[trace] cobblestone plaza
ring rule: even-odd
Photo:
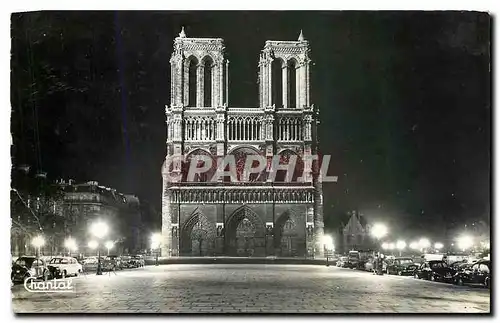
[[[115,274],[99,276],[88,274],[74,279],[75,293],[28,293],[21,284],[14,286],[12,292],[12,304],[14,312],[21,313],[234,313],[385,313],[490,313],[490,291],[483,288],[458,286],[397,276],[378,276],[348,269],[313,265],[164,265],[147,267],[140,270],[119,272]]]

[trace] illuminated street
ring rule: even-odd
[[[120,312],[125,313],[206,313],[249,312],[284,313],[297,312],[360,313],[364,312],[407,313],[488,313],[490,309],[490,293],[487,289],[475,287],[464,287],[397,276],[378,276],[365,272],[334,267],[307,265],[161,265],[132,270],[126,270],[100,276],[89,274],[74,279],[76,293],[28,293],[21,284],[13,287],[13,310],[17,313],[93,312],[112,313]]]

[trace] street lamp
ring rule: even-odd
[[[95,250],[98,246],[98,242],[94,240],[90,241],[89,240],[88,246],[90,249]]]
[[[107,255],[109,255],[110,248],[111,249],[112,249],[114,245],[115,244],[111,241],[107,241],[105,244],[105,246],[107,249]]]
[[[471,247],[472,247],[473,243],[473,239],[469,236],[468,236],[465,235],[458,238],[458,247],[463,251],[465,251]]]
[[[415,242],[411,242],[409,246],[410,248],[414,250],[418,250],[420,249],[419,244],[418,242],[414,241]]]
[[[45,244],[45,240],[44,240],[43,236],[39,235],[35,237],[34,237],[32,241],[32,245],[36,248],[36,256],[39,257],[40,255],[40,248]]]
[[[160,248],[161,236],[159,233],[156,233],[152,235],[151,240],[151,247],[154,251],[155,250],[156,255],[155,260],[155,265],[157,266],[159,265],[158,261],[159,251],[158,249]]]
[[[381,244],[381,246],[383,250],[385,250],[389,249],[389,244],[385,242]]]
[[[90,228],[90,230],[91,234],[95,236],[98,240],[104,237],[108,232],[108,228],[107,224],[101,221],[100,221],[93,223]],[[102,275],[101,261],[100,252],[100,248],[98,248],[98,261],[96,275]]]
[[[329,255],[330,251],[334,249],[333,241],[331,236],[327,235],[324,235],[323,238],[323,242],[324,248],[326,252],[326,265],[328,268],[329,264]]]
[[[76,241],[72,238],[70,237],[66,239],[64,243],[65,248],[68,250],[68,255],[71,256],[71,251],[76,251],[77,247],[76,245]]]
[[[402,240],[398,240],[400,241],[397,241],[396,246],[399,251],[399,255],[401,258],[402,252],[406,247],[406,242]]]
[[[378,240],[382,238],[388,234],[388,231],[387,226],[383,225],[385,224],[378,223],[374,225],[371,231],[371,234]]]
[[[438,242],[437,241],[434,245],[434,248],[439,252],[444,246],[442,243]]]
[[[426,238],[421,238],[418,243],[420,248],[424,253],[425,249],[429,248],[430,244],[430,241]]]

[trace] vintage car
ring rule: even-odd
[[[447,264],[447,263],[441,260],[432,260],[430,261],[424,261],[416,270],[413,277],[420,279],[425,279],[433,281],[439,281],[453,283],[453,278],[456,272],[451,268]]]
[[[471,284],[478,284],[483,285],[489,288],[490,286],[491,266],[489,260],[480,260],[473,264],[471,264],[463,269],[457,272],[454,276],[453,282],[458,285]]]
[[[132,260],[135,267],[144,267],[145,265],[145,260],[143,256],[141,255],[134,255],[133,257],[132,255]]]
[[[114,255],[110,255],[112,256],[107,256],[105,257],[103,262],[102,265],[103,270],[107,271],[112,270],[122,270],[124,267],[120,256]]]
[[[411,276],[414,275],[415,271],[418,267],[418,265],[413,262],[412,258],[403,257],[399,257],[394,259],[391,263],[387,264],[386,268],[386,272],[389,274],[398,275],[400,276],[407,275]]]
[[[83,271],[82,265],[78,263],[77,259],[72,257],[55,257],[50,260],[47,266],[51,273],[52,277],[59,277],[64,278],[68,276],[76,276]]]
[[[336,264],[337,267],[346,268],[348,267],[348,258],[344,256],[340,257]]]
[[[51,278],[50,272],[43,260],[34,256],[22,256],[17,259],[12,266],[11,278],[12,282],[24,282],[24,280],[28,278],[33,277],[37,279],[42,279],[45,281]]]

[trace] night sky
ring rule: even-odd
[[[339,175],[339,183],[324,184],[325,223],[329,231],[346,221],[346,212],[356,208],[370,219],[384,221],[403,234],[443,235],[471,221],[490,219],[491,129],[490,74],[490,18],[486,13],[436,12],[310,12],[38,12],[12,15],[12,156],[14,165],[25,163],[47,172],[50,178],[72,178],[78,181],[94,180],[123,192],[135,194],[160,210],[161,186],[160,168],[165,155],[164,105],[170,104],[170,57],[174,39],[184,25],[188,37],[220,37],[224,39],[230,66],[230,107],[258,107],[257,77],[259,53],[266,40],[296,40],[302,28],[311,48],[312,70],[311,101],[321,109],[321,153],[333,155],[329,175]]]

